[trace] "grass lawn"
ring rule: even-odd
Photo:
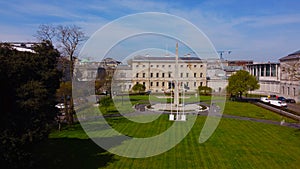
[[[245,102],[227,101],[225,107],[224,114],[237,115],[235,116],[249,117],[261,119],[267,119],[276,121],[280,121],[284,118],[286,122],[296,122],[295,120],[288,118],[282,116],[271,111],[257,106],[250,103]]]
[[[189,134],[176,146],[170,150],[157,156],[140,159],[127,158],[118,156],[110,153],[97,146],[93,141],[89,139],[79,124],[68,127],[64,127],[62,131],[54,131],[49,135],[49,139],[39,144],[32,149],[34,155],[33,158],[38,160],[37,164],[38,168],[52,169],[54,168],[75,169],[79,168],[92,169],[98,168],[121,169],[125,168],[131,169],[174,168],[178,168],[182,169],[189,168],[231,168],[262,168],[279,169],[283,168],[296,169],[300,167],[300,130],[286,127],[249,121],[244,121],[235,119],[223,118],[215,132],[209,140],[201,145],[198,141],[200,133],[206,117],[202,116],[198,116],[195,124]],[[168,129],[173,124],[168,119],[167,115],[163,114],[155,121],[148,123],[134,123],[122,117],[110,118],[106,119],[113,128],[125,135],[136,137],[149,137],[154,136]],[[281,116],[269,111],[248,103],[235,102],[227,101],[224,114],[257,118],[276,120],[282,120]],[[133,97],[137,103],[141,100],[148,100],[146,96]],[[115,108],[110,107],[112,111]]]
[[[199,135],[205,119],[205,117],[198,117],[196,123],[189,134],[182,142],[172,149],[164,153],[157,156],[141,159],[135,159],[120,157],[109,153],[98,147],[87,137],[78,124],[60,132],[56,131],[51,134],[49,140],[42,143],[34,149],[35,154],[41,159],[42,168],[109,168],[113,169],[120,168],[181,168],[259,168],[299,168],[300,164],[300,130],[279,126],[254,122],[223,118],[218,128],[211,138],[203,144],[198,144]],[[163,131],[172,124],[168,120],[167,115],[162,115],[153,125],[147,124],[135,124],[127,122],[127,120],[122,118],[115,118],[110,120],[110,124],[116,129],[128,135],[138,137],[143,137],[155,135],[159,132]]]
[[[102,113],[107,115],[110,114],[114,114],[118,113],[117,109],[118,110],[124,113],[129,113],[134,112],[134,109],[132,107],[136,104],[147,104],[159,102],[162,103],[166,103],[171,100],[170,99],[164,98],[160,98],[160,96],[164,96],[164,94],[159,94],[161,95],[155,94],[151,95],[132,95],[128,97],[129,96],[115,96],[113,100],[114,103],[113,103],[106,107],[99,107]],[[205,96],[195,97],[195,95],[187,95],[188,97],[189,98],[185,99],[185,103],[193,103],[201,101],[199,100],[209,102],[211,98],[211,96]]]

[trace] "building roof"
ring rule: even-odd
[[[289,60],[300,59],[300,50],[299,50],[295,52],[290,54],[287,56],[283,57],[278,60],[282,61]]]
[[[252,64],[248,64],[245,66],[249,66],[262,65],[279,65],[279,63],[277,62],[253,62]]]
[[[117,68],[119,70],[131,70],[132,68],[132,67],[128,65],[125,65],[121,64],[123,65],[118,65]]]
[[[300,50],[297,51],[289,55],[299,55],[300,54]]]
[[[153,57],[139,56],[135,56],[133,59],[133,61],[141,60],[146,61],[169,61],[174,60],[174,62],[176,58],[174,57]],[[178,60],[191,61],[196,61],[194,60],[201,61],[201,59],[197,57],[179,57]]]

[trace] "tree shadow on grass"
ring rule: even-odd
[[[108,164],[113,162],[116,160],[113,154],[111,154],[97,145],[90,139],[63,138],[57,138],[53,139],[49,139],[44,142],[39,144],[34,147],[33,152],[33,157],[36,162],[35,167],[41,169],[95,169],[107,166]]]

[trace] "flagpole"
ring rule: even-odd
[[[175,88],[174,99],[174,103],[176,106],[177,111],[176,116],[177,121],[179,117],[178,111],[179,101],[179,92],[178,87],[179,89],[178,74],[178,41],[176,44],[176,56],[175,60],[176,58],[175,69]]]

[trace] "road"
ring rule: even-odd
[[[260,102],[251,102],[254,104],[259,106],[270,110],[274,112],[282,115],[288,117],[292,118],[292,119],[300,121],[300,116],[295,114],[290,113],[281,109],[277,108],[274,107]]]
[[[300,115],[300,104],[290,103],[288,103],[288,109],[293,111],[296,113],[294,114]]]

